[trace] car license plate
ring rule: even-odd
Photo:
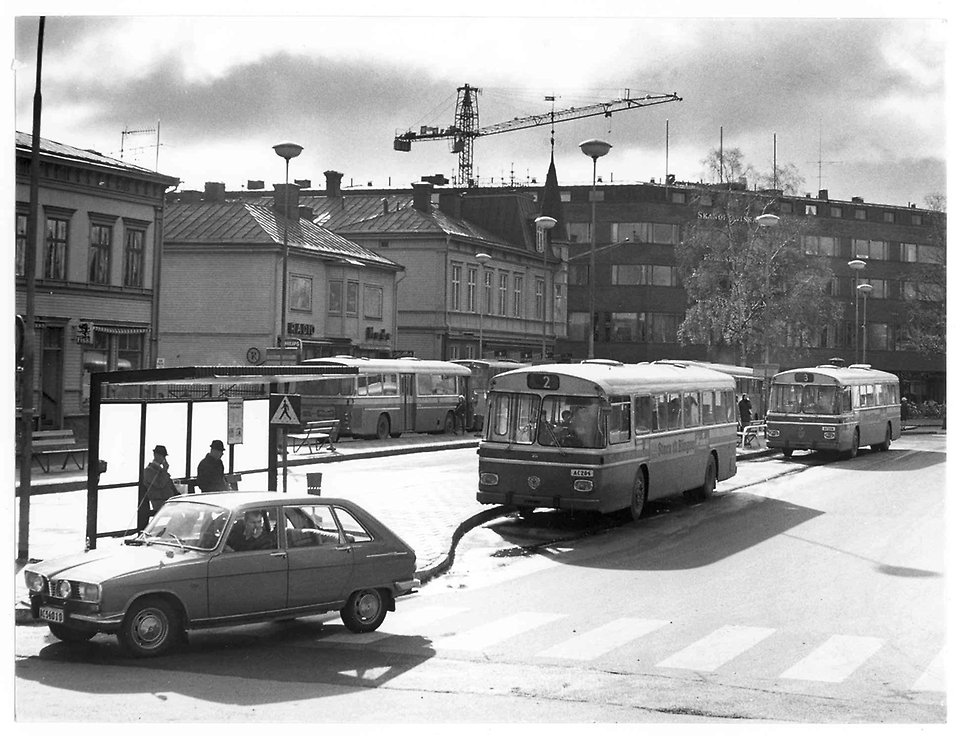
[[[54,623],[64,623],[64,612],[62,609],[50,607],[41,607],[39,610],[40,619]]]

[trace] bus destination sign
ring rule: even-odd
[[[557,390],[559,387],[559,376],[556,374],[542,373],[531,373],[527,375],[527,387],[534,390]]]

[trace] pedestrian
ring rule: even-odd
[[[176,496],[179,492],[169,473],[169,464],[167,460],[167,448],[162,445],[157,445],[153,451],[153,460],[144,468],[141,486],[143,497],[149,501],[151,515],[155,514],[169,497]]]
[[[741,399],[738,403],[740,422],[741,429],[750,423],[752,416],[752,404],[748,396],[744,393]]]
[[[222,459],[225,450],[225,446],[221,440],[217,439],[210,444],[210,451],[200,462],[198,466],[196,483],[201,492],[213,492],[230,490],[224,474],[224,467]]]

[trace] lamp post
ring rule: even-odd
[[[859,259],[848,261],[848,265],[855,273],[855,284],[854,295],[855,311],[854,334],[855,341],[853,354],[854,358],[853,362],[855,363],[857,359],[859,344],[859,304],[857,291],[859,288],[859,276],[858,272],[862,270],[866,267],[866,262]]]
[[[597,159],[608,153],[612,145],[599,139],[590,139],[579,143],[580,150],[593,160],[593,170],[591,186],[591,237],[588,282],[588,303],[589,313],[587,359],[594,359],[594,319],[596,280],[595,267],[596,237],[596,169]]]
[[[547,234],[558,222],[555,218],[547,216],[539,216],[534,221],[537,231],[537,248],[543,253],[543,287],[542,304],[543,310],[541,352],[542,360],[546,362],[547,322]]]
[[[285,142],[273,146],[274,152],[285,160],[285,183],[283,205],[283,228],[282,267],[280,335],[278,341],[278,345],[281,349],[281,356],[285,355],[287,323],[287,302],[288,256],[289,178],[289,167],[290,159],[297,157],[303,150],[302,146],[291,142]],[[282,356],[280,361],[285,360]]]
[[[867,297],[873,290],[873,286],[868,283],[862,283],[857,286],[857,290],[863,294],[864,301],[863,314],[863,326],[862,349],[862,354],[861,363],[866,363],[867,323],[866,315],[867,303]]]
[[[479,353],[478,358],[483,359],[483,334],[484,310],[483,297],[479,301]],[[484,284],[485,263],[492,259],[488,253],[481,252],[476,254],[475,257],[480,263],[480,284]]]
[[[760,228],[765,228],[778,227],[780,224],[780,216],[770,213],[763,213],[753,219]],[[765,280],[766,294],[769,294],[770,288],[770,271],[772,265],[769,258],[766,263],[765,274]],[[765,339],[764,344],[764,363],[768,365],[770,362],[770,354],[769,339]]]

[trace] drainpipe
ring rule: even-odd
[[[166,191],[164,190],[160,206],[155,206],[155,225],[153,259],[150,334],[148,354],[149,363],[148,368],[155,368],[159,352],[159,321],[162,251],[164,239],[163,234],[165,211]]]

